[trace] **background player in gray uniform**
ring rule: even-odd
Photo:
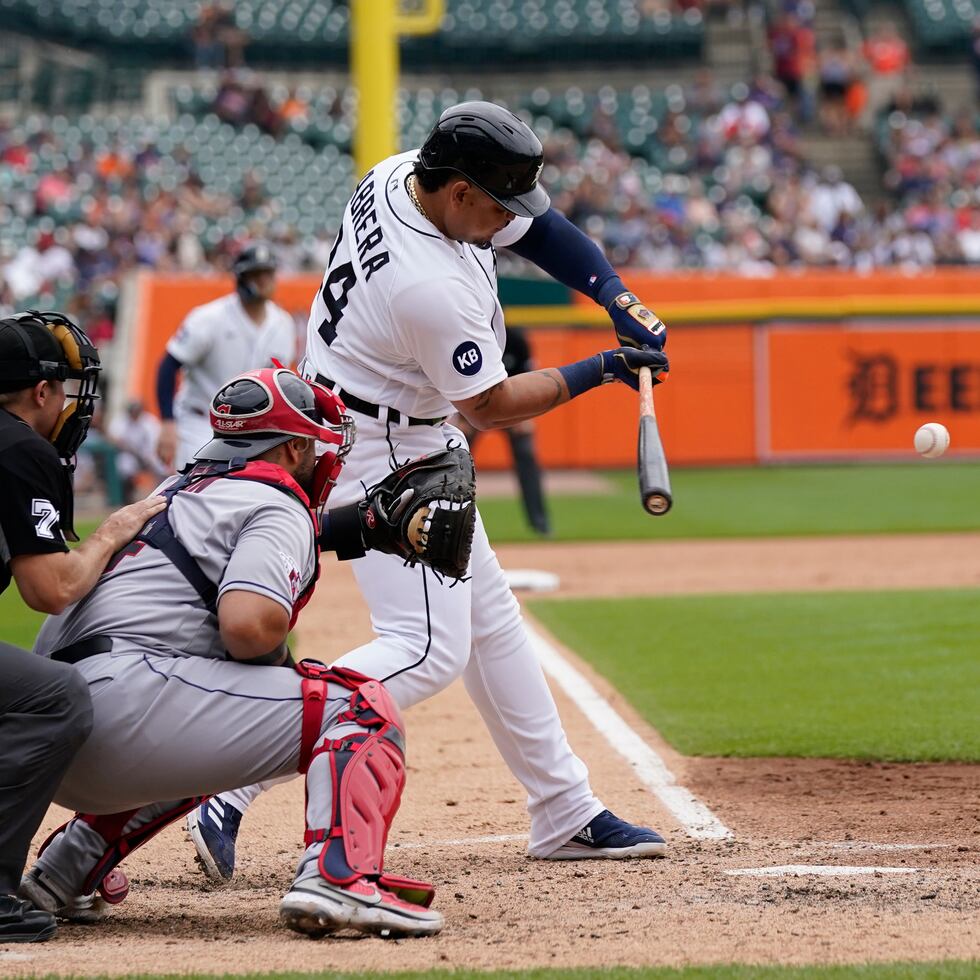
[[[28,606],[42,612],[57,612],[89,591],[115,550],[131,538],[147,518],[162,509],[162,499],[142,501],[110,516],[82,545],[70,552],[65,539],[74,540],[70,462],[88,432],[101,367],[98,354],[86,335],[63,314],[28,312],[0,320],[0,586],[2,593],[13,579]],[[32,839],[73,756],[90,731],[92,712],[88,689],[81,677],[68,665],[44,661],[9,643],[0,642],[0,943],[44,941],[57,929],[53,916],[14,896]],[[67,385],[75,386],[71,397],[65,398]]]
[[[169,343],[158,369],[157,396],[162,423],[157,452],[164,464],[179,470],[189,462],[198,448],[210,439],[208,415],[211,397],[227,379],[248,370],[270,366],[273,360],[292,366],[296,357],[296,330],[291,315],[271,301],[275,288],[276,263],[270,247],[258,242],[243,249],[234,262],[235,292],[191,310]],[[180,389],[175,395],[178,374],[182,374]]]
[[[94,712],[92,734],[66,773],[54,799],[81,812],[51,838],[21,884],[21,895],[54,914],[78,921],[96,920],[129,889],[114,868],[127,853],[212,793],[256,779],[307,771],[306,849],[279,911],[285,924],[314,936],[347,926],[371,932],[416,935],[440,931],[442,916],[400,894],[431,901],[430,887],[383,876],[383,848],[404,782],[404,735],[397,708],[381,685],[357,673],[288,666],[287,634],[314,587],[318,572],[318,513],[350,447],[354,430],[337,397],[282,368],[252,372],[228,383],[215,397],[211,417],[215,437],[198,452],[199,465],[160,487],[170,504],[118,553],[87,599],[45,622],[36,641],[36,653],[76,665],[91,689]]]
[[[459,411],[476,429],[506,428],[539,415],[609,380],[637,386],[639,366],[665,371],[664,325],[627,290],[596,245],[549,206],[548,194],[537,183],[543,160],[541,143],[521,119],[499,106],[479,101],[447,109],[421,149],[385,159],[363,178],[347,206],[309,322],[304,372],[337,391],[358,420],[358,440],[337,488],[338,500],[350,501],[383,476],[394,460],[428,453],[464,436],[445,418]],[[666,845],[657,831],[630,823],[609,812],[591,791],[586,766],[570,749],[556,707],[500,565],[478,519],[469,581],[450,586],[422,568],[407,568],[391,557],[373,552],[353,563],[354,572],[371,612],[376,639],[337,661],[383,679],[402,709],[439,692],[460,675],[506,763],[528,792],[531,856],[548,859],[619,858],[663,855]],[[495,244],[509,246],[567,284],[589,294],[609,310],[621,346],[563,368],[532,371],[508,379],[503,365],[504,319],[496,289]],[[234,828],[205,807],[215,853],[231,854]],[[220,798],[225,812],[250,793]]]

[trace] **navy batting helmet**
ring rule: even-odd
[[[234,260],[232,270],[236,280],[236,287],[244,303],[259,296],[247,278],[250,273],[258,271],[276,271],[277,263],[271,248],[263,242],[257,242],[244,247]]]
[[[541,141],[523,121],[507,109],[489,102],[474,101],[460,104],[445,110],[420,150],[419,163],[424,170],[453,170],[481,189],[510,212],[520,216],[537,217],[550,207],[550,197],[537,182],[544,162]]]

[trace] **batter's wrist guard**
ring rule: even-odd
[[[603,383],[603,366],[602,355],[597,354],[580,361],[558,368],[559,372],[565,381],[569,394],[569,399],[573,399],[583,393]]]

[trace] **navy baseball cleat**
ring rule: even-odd
[[[243,814],[234,807],[215,796],[206,801],[188,815],[186,822],[186,828],[196,849],[198,862],[209,879],[221,885],[232,879],[235,867],[235,848]]]
[[[546,860],[621,859],[665,856],[666,842],[659,834],[651,829],[631,824],[617,817],[608,810],[604,810],[566,843],[547,856]]]

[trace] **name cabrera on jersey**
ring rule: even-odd
[[[167,345],[167,350],[184,368],[182,382],[175,401],[175,409],[178,414],[187,410],[207,414],[211,399],[220,387],[231,378],[246,371],[271,366],[272,357],[288,365],[296,360],[296,329],[293,319],[285,310],[271,302],[266,303],[266,317],[261,325],[256,325],[247,314],[237,293],[232,293],[191,310]]]
[[[219,583],[219,597],[228,591],[249,591],[274,600],[292,614],[293,603],[312,578],[315,568],[314,532],[309,514],[301,504],[276,488],[251,481],[221,478],[196,484],[190,491],[177,493],[168,513],[175,534],[211,582]],[[136,542],[116,555],[90,594],[60,615],[47,618],[35,642],[35,651],[45,655],[90,636],[105,635],[113,637],[113,652],[139,651],[226,659],[216,620],[178,569],[160,551]]]
[[[306,365],[362,399],[420,418],[439,418],[453,413],[451,402],[471,398],[507,377],[502,362],[504,319],[498,297],[494,248],[483,249],[448,239],[415,209],[405,185],[419,151],[414,150],[386,159],[365,176],[350,199],[308,322]],[[516,218],[494,240],[495,245],[514,244],[530,226],[530,219]]]

